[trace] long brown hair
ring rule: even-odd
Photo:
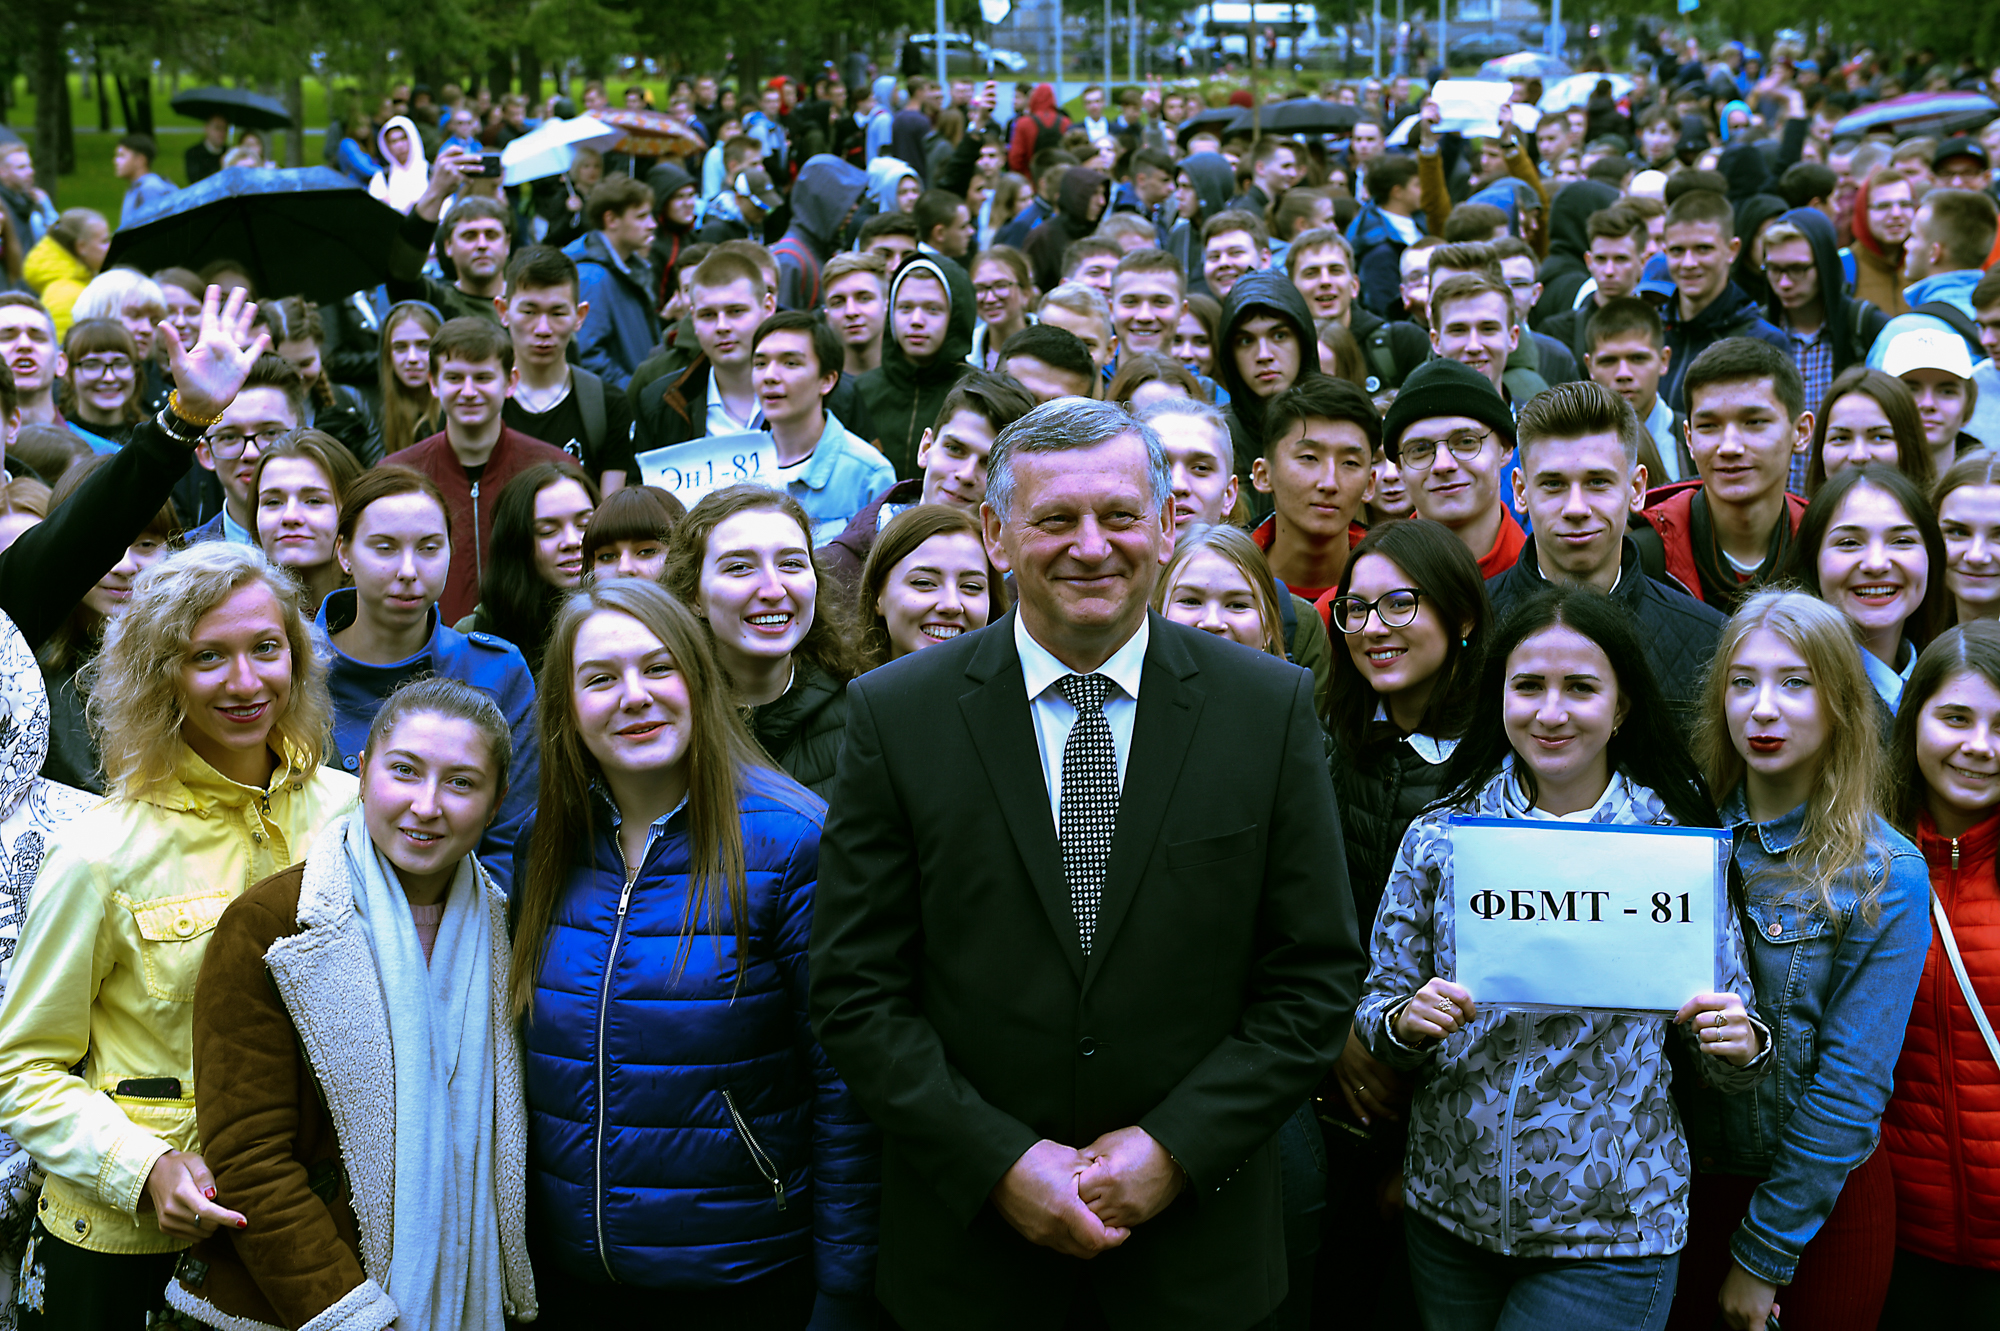
[[[588,585],[567,599],[556,618],[537,684],[540,737],[539,813],[515,935],[509,999],[516,1018],[528,1012],[556,908],[577,865],[595,862],[594,787],[602,772],[581,738],[574,700],[573,670],[576,640],[585,621],[601,612],[624,614],[639,622],[665,646],[686,682],[692,717],[686,757],[690,884],[675,965],[677,977],[704,914],[706,931],[719,939],[724,903],[735,925],[738,985],[746,972],[749,915],[740,800],[747,776],[756,771],[784,781],[746,731],[704,625],[658,584],[639,579],[617,579]]]
[[[1844,371],[1834,379],[1819,405],[1811,446],[1806,492],[1808,497],[1814,496],[1827,480],[1823,452],[1833,406],[1849,395],[1867,396],[1879,406],[1896,437],[1898,458],[1895,468],[1903,473],[1922,491],[1929,494],[1937,480],[1935,466],[1913,395],[1902,381],[1880,371],[1857,365]]]
[[[722,488],[703,496],[673,530],[663,576],[664,586],[707,625],[706,617],[701,615],[700,581],[710,533],[724,521],[742,512],[765,510],[785,514],[801,528],[804,546],[812,548],[812,524],[801,506],[787,492],[746,484]],[[838,596],[829,594],[834,585],[815,551],[812,560],[817,587],[812,621],[795,652],[843,684],[858,672],[845,611]]]
[[[858,646],[861,669],[872,669],[889,661],[893,651],[885,619],[875,608],[893,568],[935,536],[967,534],[985,549],[979,521],[964,510],[937,503],[915,505],[899,514],[880,530],[862,570],[856,617],[865,622]],[[1008,608],[1005,582],[987,556],[988,624],[1000,618]]]
[[[435,397],[428,386],[420,390],[407,389],[394,371],[391,344],[395,325],[413,319],[434,338],[444,323],[437,311],[426,302],[404,302],[391,308],[381,325],[378,373],[382,406],[382,436],[384,456],[406,448],[442,427],[442,415]]]

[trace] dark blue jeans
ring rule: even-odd
[[[1660,1331],[1667,1319],[1675,1288],[1679,1255],[1617,1259],[1536,1259],[1499,1256],[1463,1241],[1424,1217],[1406,1212],[1405,1224],[1411,1273],[1426,1331]]]

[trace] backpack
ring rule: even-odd
[[[1030,112],[1029,117],[1036,127],[1036,133],[1028,159],[1031,167],[1037,155],[1045,150],[1060,149],[1063,136],[1068,126],[1067,117],[1057,110],[1054,125],[1044,123]]]
[[[1288,662],[1297,664],[1294,648],[1298,622],[1295,600],[1288,586],[1280,578],[1272,577],[1280,614],[1285,655]]]
[[[583,422],[584,442],[588,455],[594,460],[601,460],[601,450],[607,426],[604,383],[595,373],[573,366],[571,374],[578,407]]]
[[[801,309],[812,310],[818,307],[820,300],[821,264],[810,248],[788,233],[769,248],[773,256],[788,256],[797,263],[802,278]]]
[[[1390,337],[1390,322],[1385,320],[1370,331],[1363,343],[1364,356],[1372,372],[1364,390],[1372,394],[1399,386],[1401,380]]]

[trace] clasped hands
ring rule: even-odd
[[[1144,1130],[1135,1126],[1116,1130],[1079,1149],[1046,1139],[1038,1142],[1018,1159],[992,1191],[992,1201],[1002,1217],[1029,1241],[1084,1260],[1121,1245],[1135,1227],[1161,1213],[1187,1184],[1186,1175],[1164,1148]]]

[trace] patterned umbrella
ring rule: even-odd
[[[707,145],[671,116],[658,111],[617,108],[594,113],[595,119],[627,131],[610,149],[636,156],[656,157],[660,156],[681,157],[705,150]]]

